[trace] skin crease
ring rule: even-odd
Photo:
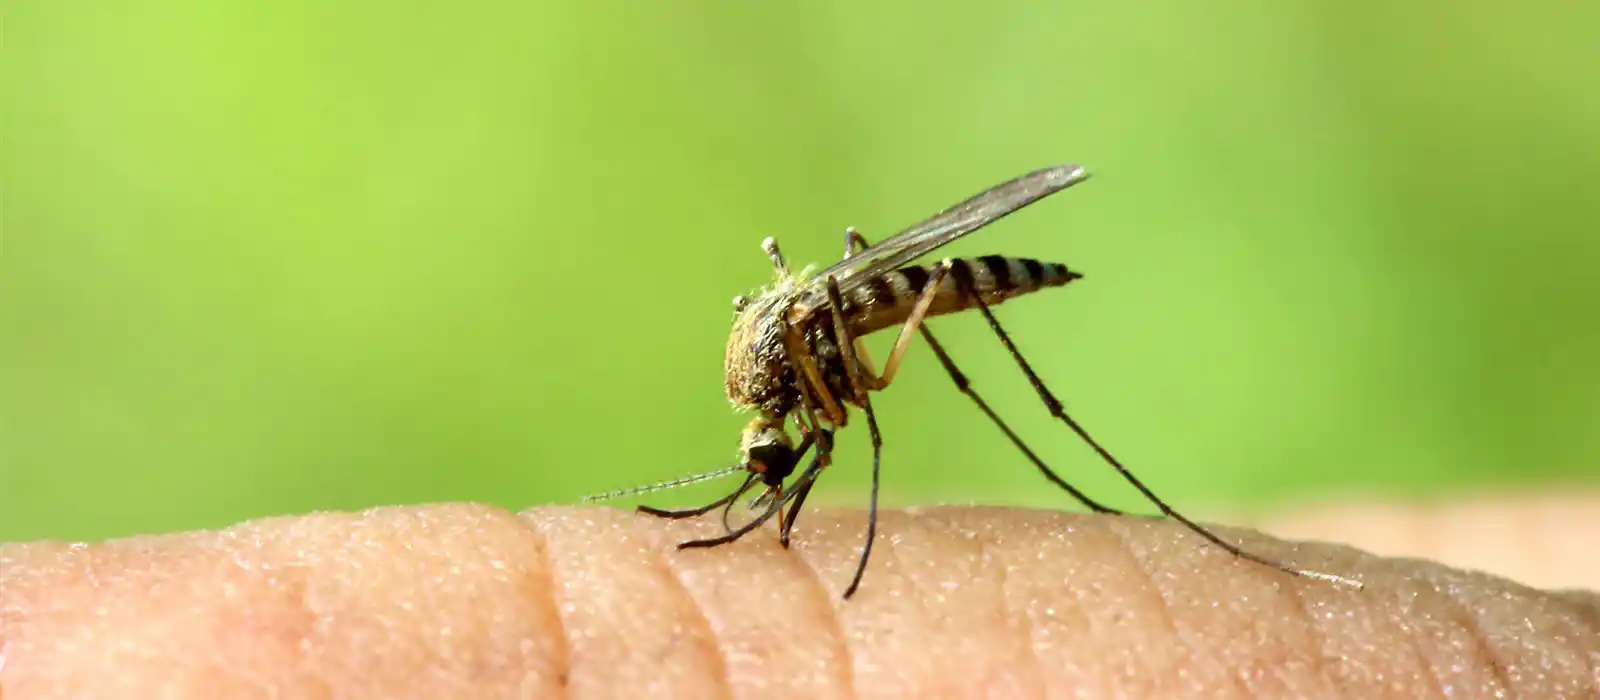
[[[517,514],[469,503],[262,519],[223,530],[126,539],[97,544],[27,543],[0,545],[0,696],[6,700],[89,697],[238,698],[703,698],[966,697],[1289,698],[1600,698],[1600,596],[1588,591],[1550,592],[1421,560],[1381,558],[1339,545],[1286,543],[1249,531],[1221,527],[1220,533],[1264,555],[1361,578],[1368,586],[1361,593],[1293,578],[1226,556],[1170,521],[1010,509],[939,508],[885,512],[872,565],[855,600],[840,603],[864,530],[860,511],[807,511],[792,550],[781,550],[771,527],[727,548],[676,552],[676,541],[719,531],[713,518],[674,524],[615,509],[550,507]]]

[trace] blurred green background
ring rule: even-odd
[[[1600,53],[1593,42],[1600,6],[1487,3],[1077,2],[714,3],[6,2],[3,240],[0,262],[0,539],[101,537],[211,526],[271,514],[465,498],[519,508],[715,468],[731,461],[743,418],[728,409],[719,376],[732,298],[770,279],[758,242],[773,234],[796,263],[836,260],[847,224],[877,239],[1002,179],[1054,162],[1084,162],[1099,177],[952,246],[953,254],[1009,253],[1065,262],[1087,277],[1065,290],[1008,303],[998,313],[1070,410],[1177,506],[1199,513],[1375,493],[1438,497],[1473,489],[1594,482],[1600,438]],[[926,347],[915,348],[895,387],[875,400],[886,437],[886,502],[975,502],[1070,507],[949,384]],[[1042,409],[977,316],[933,324],[991,403],[1072,480],[1113,504],[1151,510]],[[868,475],[866,431],[853,424],[814,502],[860,505]],[[654,504],[694,505],[727,483],[654,495]]]

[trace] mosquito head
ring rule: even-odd
[[[761,475],[763,483],[769,486],[781,486],[786,478],[792,474],[799,457],[787,433],[783,430],[781,417],[775,421],[764,415],[753,420],[746,429],[741,440],[742,468],[753,474]]]
[[[740,295],[733,297],[732,302],[734,310],[737,313],[743,312],[750,303],[749,297]]]

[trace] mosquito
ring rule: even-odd
[[[1039,200],[1085,181],[1090,175],[1079,165],[1061,165],[1028,172],[958,203],[873,246],[855,228],[846,228],[843,259],[815,274],[792,273],[774,238],[765,239],[761,246],[777,273],[774,282],[754,296],[734,298],[735,319],[725,354],[725,391],[733,405],[756,413],[741,434],[738,463],[716,471],[650,486],[594,496],[585,501],[642,493],[744,472],[744,482],[730,494],[698,508],[669,511],[640,505],[639,511],[663,518],[695,518],[722,507],[725,535],[679,543],[678,549],[714,547],[736,541],[777,516],[780,544],[789,547],[791,531],[819,474],[831,463],[833,434],[848,425],[851,406],[864,414],[872,447],[871,486],[866,534],[854,575],[843,596],[849,600],[860,587],[876,538],[882,439],[870,395],[892,384],[914,337],[921,336],[955,384],[1044,477],[1095,513],[1122,514],[1088,497],[1049,467],[978,394],[927,325],[928,318],[976,308],[1026,377],[1045,408],[1163,513],[1232,555],[1294,576],[1360,589],[1361,582],[1337,575],[1296,568],[1243,550],[1178,512],[1150,489],[1071,417],[1017,348],[990,308],[1000,303],[1041,290],[1063,286],[1083,277],[1063,264],[996,255],[914,264],[915,260]],[[881,372],[875,370],[862,339],[871,333],[899,327]],[[762,509],[752,520],[736,528],[729,522],[729,510],[760,481],[763,490],[752,505]],[[811,449],[817,452],[793,482],[785,485],[802,459]],[[791,422],[800,438],[796,443],[786,429]]]

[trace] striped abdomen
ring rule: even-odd
[[[986,304],[992,305],[1045,288],[1062,286],[1082,276],[1060,264],[1028,259],[992,255],[978,258],[951,260],[952,267],[939,286],[928,314],[933,316],[961,311],[975,306],[972,299],[960,290],[975,289]],[[854,334],[861,335],[904,323],[940,262],[900,268],[870,280],[845,294],[846,311]]]

